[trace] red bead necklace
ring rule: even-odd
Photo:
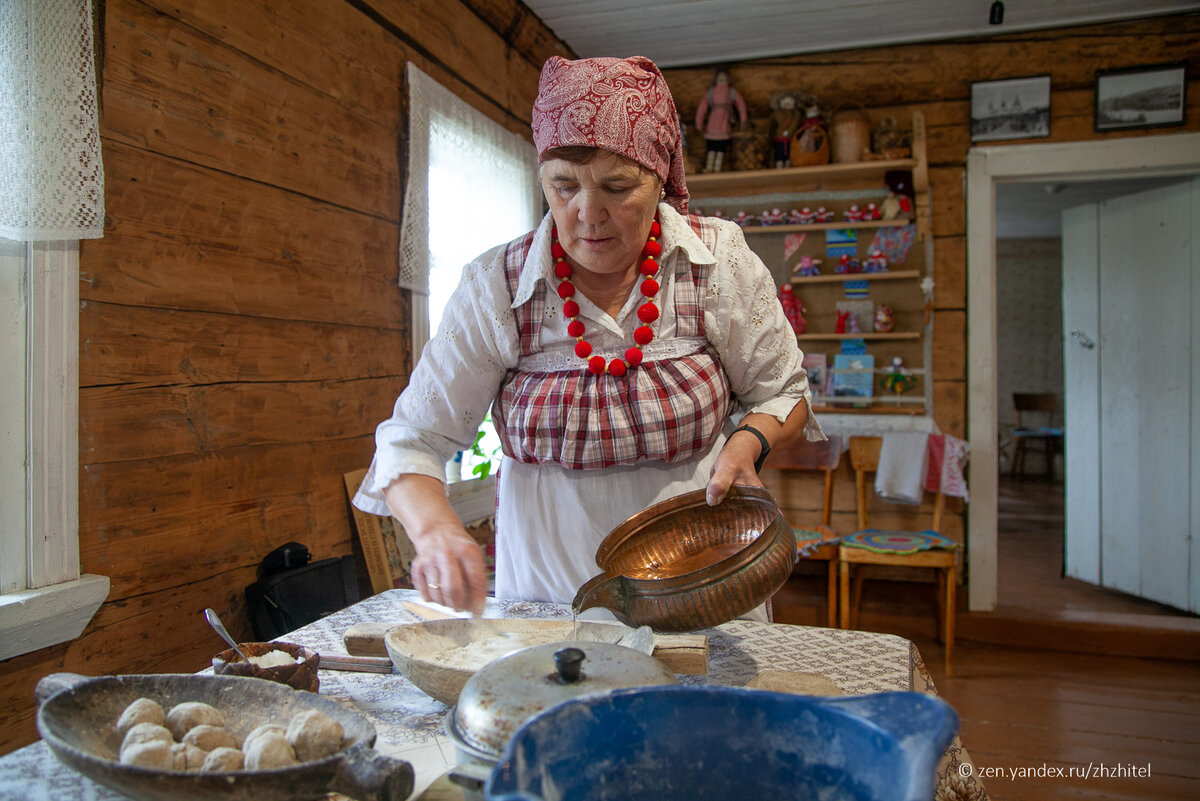
[[[592,346],[583,337],[585,325],[578,317],[581,308],[573,298],[576,290],[571,280],[572,268],[566,259],[566,252],[558,240],[557,225],[552,228],[551,253],[555,260],[554,271],[559,280],[558,294],[563,301],[563,315],[569,319],[567,330],[569,335],[576,338],[575,354],[586,361],[588,370],[596,376],[606,372],[617,377],[624,375],[628,368],[636,367],[643,360],[642,348],[654,339],[654,331],[649,325],[659,318],[659,308],[652,302],[661,287],[654,278],[659,268],[657,259],[661,254],[659,219],[657,213],[650,227],[648,239],[641,252],[643,259],[638,270],[644,278],[639,289],[647,301],[638,308],[638,317],[645,325],[639,326],[634,332],[635,345],[626,350],[624,359],[615,358],[608,362],[601,356],[592,354]]]

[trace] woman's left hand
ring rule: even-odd
[[[763,445],[752,432],[735,430],[726,441],[714,464],[707,488],[706,499],[710,507],[719,504],[726,496],[731,486],[735,484],[764,487],[755,466],[763,450]],[[754,413],[746,415],[740,422],[740,426],[751,426],[762,434],[773,445],[786,444],[803,430],[808,416],[808,405],[803,399],[795,405],[782,425],[771,415]]]
[[[719,504],[726,496],[731,486],[735,484],[747,485],[760,487],[764,486],[755,469],[755,463],[761,451],[761,445],[757,438],[748,432],[735,432],[727,441],[718,456],[713,468],[707,488],[706,499],[710,507]]]

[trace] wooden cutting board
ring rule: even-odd
[[[827,677],[820,674],[781,670],[766,670],[758,673],[746,686],[750,688],[789,693],[830,697],[844,695],[843,691]]]
[[[675,674],[707,675],[709,665],[708,640],[705,635],[682,634],[678,635],[655,635],[654,657],[662,662]],[[388,657],[384,639],[388,630],[406,623],[388,622],[357,623],[343,633],[343,640],[347,653],[357,656]]]

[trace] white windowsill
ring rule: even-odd
[[[70,640],[79,636],[108,595],[111,581],[105,576],[85,574],[78,579],[36,589],[0,595],[0,661]]]

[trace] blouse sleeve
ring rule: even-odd
[[[825,439],[819,423],[811,412],[811,396],[806,370],[802,366],[803,355],[778,299],[775,281],[767,268],[747,244],[740,228],[732,222],[705,220],[717,226],[715,243],[711,249],[717,261],[711,274],[705,312],[705,321],[708,338],[720,355],[733,392],[743,412],[770,414],[782,423],[798,402],[806,402],[810,409],[804,431],[807,440]]]
[[[445,464],[456,451],[470,447],[508,369],[515,364],[520,351],[504,275],[504,246],[481,256],[464,268],[462,279],[449,300],[436,335],[428,341],[407,386],[397,399],[392,416],[377,427],[375,458],[354,504],[368,511],[386,509],[381,492],[400,475],[414,473],[444,479]]]

